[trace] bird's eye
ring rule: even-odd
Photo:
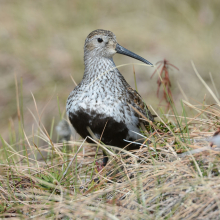
[[[97,40],[99,43],[103,42],[103,39],[102,38],[98,38]]]

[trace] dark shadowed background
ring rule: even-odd
[[[196,75],[191,64],[191,59],[195,64],[198,71],[212,90],[213,88],[209,73],[211,72],[217,89],[219,89],[220,79],[219,75],[220,63],[220,12],[220,5],[219,0],[206,1],[202,0],[187,1],[139,0],[133,1],[129,0],[119,1],[113,0],[109,1],[87,0],[65,0],[61,1],[51,0],[21,0],[0,0],[0,28],[0,134],[7,139],[9,127],[17,127],[17,112],[15,78],[16,75],[19,89],[21,111],[24,116],[25,131],[30,134],[34,119],[28,110],[30,110],[37,116],[31,92],[34,95],[42,121],[49,130],[54,117],[56,124],[60,118],[59,107],[61,114],[65,112],[65,105],[67,97],[74,87],[70,74],[78,84],[83,76],[83,52],[84,40],[90,32],[98,28],[110,30],[115,33],[119,44],[145,58],[154,64],[165,58],[178,67],[180,71],[170,70],[170,76],[174,100],[180,112],[180,100],[185,99],[179,88],[178,83],[188,98],[189,102],[195,104],[204,102],[204,96],[207,103],[214,103],[213,99]],[[138,90],[148,105],[152,105],[160,113],[158,105],[160,101],[156,96],[157,86],[157,74],[152,80],[150,77],[155,68],[135,65]],[[120,68],[121,72],[129,83],[134,87],[133,65]],[[114,55],[116,65],[137,62],[131,58],[120,55]]]

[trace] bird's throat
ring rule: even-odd
[[[121,74],[116,67],[114,62],[113,59],[106,58],[102,57],[102,58],[97,57],[95,58],[88,58],[85,62],[85,70],[82,82],[84,85],[88,85],[90,87],[89,89],[90,91],[92,87],[93,88],[93,92],[95,91],[99,91],[99,89],[94,89],[96,88],[101,87],[105,90],[106,90],[113,95],[113,94],[118,95],[124,90],[127,84],[127,83],[124,78]]]
[[[94,82],[102,83],[103,81],[112,79],[116,80],[119,74],[120,74],[114,63],[113,59],[101,57],[102,58],[98,57],[94,58],[93,56],[93,58],[89,58],[85,60],[85,69],[84,73],[83,80],[87,81]]]

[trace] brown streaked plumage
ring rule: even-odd
[[[115,65],[112,57],[116,53],[122,54],[131,57],[152,66],[150,62],[119,45],[114,34],[109,31],[98,29],[89,34],[85,41],[84,52],[84,59],[85,69],[83,78],[79,85],[71,92],[67,101],[66,110],[71,123],[77,132],[84,138],[90,135],[87,128],[89,127],[96,137],[101,140],[104,144],[111,145],[123,148],[126,147],[127,150],[138,149],[139,145],[134,143],[127,146],[127,141],[137,141],[142,137],[137,133],[140,133],[140,126],[143,121],[137,112],[139,112],[153,122],[154,118],[150,112],[137,91],[132,89],[118,70]],[[104,164],[107,164],[107,157],[105,157]],[[92,141],[87,138],[88,143]],[[136,112],[133,108],[137,110]]]

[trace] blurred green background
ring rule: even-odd
[[[193,60],[199,72],[208,85],[213,89],[209,74],[211,72],[217,88],[219,90],[220,79],[219,75],[220,63],[219,59],[220,55],[220,5],[219,0],[167,1],[159,0],[137,1],[125,0],[119,1],[113,0],[109,1],[87,0],[31,0],[0,0],[1,11],[0,16],[0,119],[1,123],[0,133],[4,138],[8,138],[8,126],[17,127],[17,113],[15,79],[15,74],[19,83],[23,81],[23,105],[24,122],[26,131],[29,135],[34,121],[29,109],[36,115],[32,93],[35,97],[42,121],[49,129],[52,119],[59,120],[59,110],[57,102],[58,96],[61,113],[65,111],[66,100],[74,85],[71,79],[70,74],[78,84],[83,76],[83,48],[85,39],[90,32],[98,28],[110,30],[115,33],[119,44],[147,59],[154,64],[159,60],[166,59],[179,68],[179,72],[171,69],[170,74],[174,99],[178,108],[181,99],[184,98],[178,87],[178,82],[191,103],[196,104],[202,103],[205,95],[207,103],[214,103],[214,101],[195,74],[190,61]],[[160,100],[156,97],[157,85],[157,75],[153,79],[149,78],[155,69],[142,66],[135,66],[138,90],[146,102],[158,110],[158,104]],[[119,68],[127,81],[134,87],[133,65]],[[115,65],[138,62],[130,58],[120,55],[114,55]]]

